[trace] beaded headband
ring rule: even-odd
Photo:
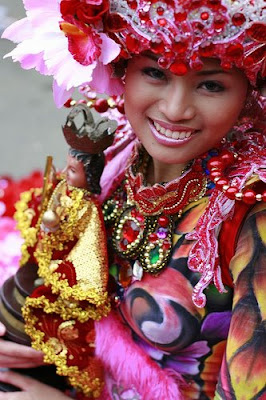
[[[266,75],[266,48],[265,0],[96,0],[23,0],[27,13],[27,17],[13,24],[4,32],[3,37],[19,43],[16,49],[7,55],[20,62],[24,69],[35,68],[42,74],[54,76],[54,92],[57,105],[61,106],[70,96],[74,88],[88,83],[96,91],[113,95],[122,94],[123,85],[120,79],[115,77],[111,65],[119,61],[148,50],[158,55],[158,63],[161,68],[168,68],[177,75],[185,75],[189,68],[200,70],[202,66],[202,57],[213,57],[220,58],[223,69],[229,69],[233,66],[243,69],[251,84],[255,86],[258,74],[264,79]]]

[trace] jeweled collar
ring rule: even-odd
[[[147,164],[147,154],[140,144],[137,142],[132,154],[126,174],[127,180],[126,185],[128,196],[128,201],[136,204],[140,212],[144,215],[157,215],[163,213],[167,215],[174,214],[181,212],[184,207],[191,202],[196,201],[204,195],[206,191],[207,179],[204,171],[201,165],[201,159],[195,160],[190,167],[183,172],[181,176],[167,183],[157,183],[151,186],[146,184],[144,175]]]

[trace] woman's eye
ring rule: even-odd
[[[160,80],[165,79],[166,79],[164,72],[159,69],[152,67],[145,67],[147,68],[143,68],[142,72],[146,75],[154,79]]]
[[[203,81],[199,86],[199,87],[204,89],[210,92],[220,92],[224,91],[225,88],[224,87],[221,83],[214,81]]]

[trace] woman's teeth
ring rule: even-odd
[[[171,131],[170,129],[166,129],[161,126],[156,122],[154,120],[154,125],[157,131],[163,135],[173,139],[183,139],[188,138],[192,135],[193,131]]]

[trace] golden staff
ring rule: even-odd
[[[49,178],[51,174],[52,166],[53,168],[52,163],[53,159],[52,156],[47,156],[45,169],[43,181],[42,199],[41,202],[41,210],[43,207],[43,205],[46,195],[49,182]]]

